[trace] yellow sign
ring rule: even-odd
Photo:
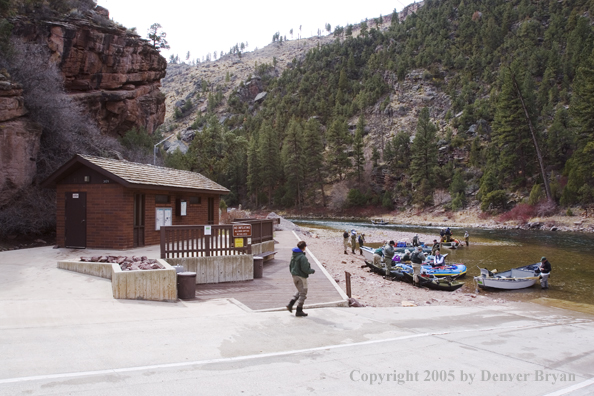
[[[243,238],[235,238],[235,248],[240,248],[244,247],[243,242],[244,241]]]

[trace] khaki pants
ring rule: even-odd
[[[374,266],[379,267],[380,267],[382,257],[378,254],[374,254],[373,259]]]
[[[344,251],[346,252],[348,248],[348,243],[349,239],[348,238],[344,238]]]
[[[307,297],[308,286],[307,282],[307,278],[300,277],[293,274],[293,281],[296,288],[298,292],[294,295],[294,299],[297,300],[297,306],[303,307],[304,302]]]
[[[421,269],[421,264],[418,264],[412,263],[413,271],[413,280],[415,283],[419,283],[419,277]]]

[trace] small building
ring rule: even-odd
[[[83,155],[77,155],[53,173],[42,185],[46,187],[55,187],[57,191],[57,245],[61,247],[82,248],[125,249],[140,246],[158,244],[160,240],[160,226],[172,225],[219,224],[219,196],[228,194],[229,190],[198,173],[119,160]]]

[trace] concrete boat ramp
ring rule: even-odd
[[[198,296],[194,301],[171,303],[112,299],[110,280],[57,269],[56,261],[83,255],[99,254],[66,249],[34,248],[0,253],[0,395],[232,395],[327,394],[358,395],[362,394],[411,395],[594,395],[594,315],[529,303],[471,307],[432,306],[408,308],[356,308],[325,306],[307,310],[308,318],[297,318],[285,311],[255,311],[231,297],[233,290],[222,291],[220,298]],[[283,298],[281,280],[272,282],[279,288],[273,294]],[[340,301],[341,295],[329,292],[328,300]],[[289,281],[286,291],[288,298],[294,292]],[[314,304],[315,287],[311,286],[311,300]]]

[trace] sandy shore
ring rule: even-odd
[[[480,294],[476,294],[472,277],[468,276],[462,279],[466,283],[463,287],[453,292],[438,291],[415,287],[408,283],[386,280],[382,276],[372,273],[365,265],[363,258],[358,251],[353,255],[350,248],[347,255],[344,254],[342,233],[330,230],[312,229],[301,227],[301,233],[297,232],[307,243],[309,248],[345,292],[345,270],[351,274],[351,283],[352,295],[358,302],[367,306],[380,307],[402,306],[404,302],[413,302],[416,306],[437,305],[464,306],[485,305],[496,303],[507,304],[503,299],[493,299]],[[405,241],[412,241],[413,233],[374,229],[370,227],[360,227],[357,231],[365,234],[367,242],[381,242],[385,240]],[[419,234],[421,241],[431,241],[434,236],[426,234]]]

